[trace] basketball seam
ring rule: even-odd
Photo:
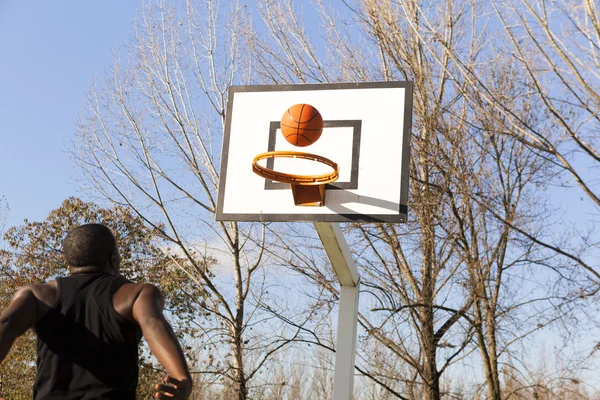
[[[299,136],[301,136],[305,139],[312,144],[313,142],[314,144],[313,140],[309,139],[309,138],[302,134],[299,134]]]
[[[299,141],[299,138],[298,138],[300,126],[301,122],[299,121],[296,123],[298,124],[296,128],[296,143],[300,142]],[[303,118],[302,117],[302,115],[305,105],[306,104],[303,104],[300,111],[299,116],[300,116],[299,119]]]
[[[292,114],[291,113],[289,108],[287,111],[287,113],[290,119],[295,123],[305,123],[309,122],[316,117],[320,115],[320,113],[315,108],[311,106],[315,112],[314,113],[309,119],[304,121],[300,119],[301,120],[296,120]],[[302,118],[303,109],[306,104],[303,104],[300,113],[300,118]]]
[[[300,130],[311,131],[320,131],[323,129],[321,128],[309,128],[297,127],[288,125],[281,123],[280,122],[280,126],[283,127]]]
[[[299,136],[308,141],[309,143],[307,146],[316,142],[316,140],[314,141],[312,140],[308,137],[302,134],[300,134],[296,136]],[[296,143],[291,143],[296,146],[305,147],[298,144],[299,143],[299,139],[297,138],[295,142]],[[295,134],[291,134],[284,138],[286,138],[286,140],[289,136],[293,136]]]
[[[317,112],[315,112],[312,117],[311,117],[307,120],[302,122],[302,123],[306,123],[311,121],[313,119],[319,115],[319,113]]]
[[[299,134],[296,136],[301,136],[307,140],[312,143],[314,143],[314,141],[308,137],[303,134]],[[285,136],[286,139],[291,136],[296,135],[295,133],[293,134],[291,134],[287,136]]]

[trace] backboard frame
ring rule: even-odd
[[[270,85],[230,86],[225,122],[222,150],[216,217],[216,221],[281,222],[303,221],[308,222],[382,222],[399,223],[406,222],[408,210],[409,172],[410,164],[410,146],[412,123],[413,83],[405,81],[387,82],[336,83],[316,84]],[[252,92],[305,91],[347,89],[369,89],[371,88],[404,88],[405,92],[402,127],[403,125],[402,151],[400,159],[400,190],[399,209],[398,213],[370,215],[360,214],[330,214],[312,213],[310,208],[307,208],[305,213],[294,214],[292,219],[289,214],[261,214],[227,213],[223,211],[224,194],[229,162],[229,157],[231,122],[234,100],[236,93]],[[354,130],[358,126],[358,145],[360,145],[360,122],[349,120],[344,123],[352,123]],[[280,184],[265,182],[273,190],[284,188]],[[337,187],[333,184],[328,186],[326,190],[343,190],[349,187]],[[338,124],[341,122],[324,120],[325,126]],[[355,146],[352,153],[354,158]],[[358,164],[358,155],[355,160]]]

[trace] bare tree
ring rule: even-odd
[[[258,73],[265,82],[280,83],[411,79],[415,84],[415,114],[411,174],[412,183],[410,208],[414,216],[405,227],[384,224],[350,226],[348,231],[363,277],[362,311],[360,321],[366,338],[385,346],[390,357],[397,357],[410,370],[399,376],[395,362],[382,374],[380,362],[363,354],[358,369],[399,398],[437,399],[444,395],[440,379],[453,363],[472,354],[476,346],[485,370],[488,398],[501,398],[499,360],[517,341],[566,316],[577,299],[569,285],[557,285],[569,281],[576,286],[586,280],[571,268],[574,263],[595,274],[594,268],[574,252],[547,244],[543,239],[549,213],[537,190],[552,179],[552,160],[522,141],[515,120],[538,127],[548,123],[544,115],[536,112],[542,100],[534,97],[522,100],[522,80],[514,79],[514,64],[499,56],[494,66],[480,72],[490,83],[489,91],[513,108],[514,119],[506,119],[502,111],[486,105],[486,99],[457,68],[480,65],[495,41],[494,32],[477,30],[482,8],[478,2],[464,1],[428,2],[357,1],[349,4],[343,16],[336,16],[327,3],[318,1],[315,10],[320,13],[328,41],[321,42],[305,28],[296,3],[284,0],[264,2],[260,13],[271,37],[249,36],[249,48],[253,51]],[[321,259],[306,250],[319,247],[309,239],[301,244],[278,240],[291,255],[283,261],[337,297],[336,285],[320,268]],[[525,295],[520,295],[511,284],[524,284],[540,269],[550,267],[550,278]],[[283,239],[293,228],[272,232]],[[544,286],[552,280],[559,289],[551,292]],[[309,229],[293,237],[310,238]],[[507,139],[497,133],[511,133]],[[394,383],[383,383],[391,376]]]
[[[600,160],[596,131],[600,118],[598,111],[600,107],[600,23],[598,5],[595,1],[543,0],[530,1],[520,0],[501,2],[495,0],[484,4],[478,15],[474,15],[473,35],[485,34],[491,31],[494,24],[502,28],[493,32],[498,37],[491,44],[485,54],[492,63],[510,57],[513,64],[513,72],[524,89],[518,101],[503,97],[495,88],[495,76],[484,72],[484,64],[474,64],[447,41],[440,41],[453,61],[453,68],[447,73],[465,80],[464,95],[480,110],[492,108],[511,125],[513,129],[497,132],[510,135],[550,158],[559,170],[567,174],[596,206],[600,206],[600,199],[594,173],[588,172],[589,168],[596,169]],[[525,118],[519,111],[524,102],[534,102],[539,108],[531,111],[543,116],[533,123]],[[434,32],[437,28],[425,19],[427,31]],[[428,44],[426,50],[436,52]]]
[[[265,294],[264,253],[265,227],[260,224],[217,223],[214,219],[219,172],[220,148],[228,89],[231,84],[247,82],[249,73],[244,47],[240,37],[247,23],[243,5],[234,2],[228,10],[216,1],[187,1],[177,8],[159,0],[157,6],[146,6],[134,23],[135,31],[125,57],[116,56],[105,82],[92,86],[80,121],[73,155],[94,192],[115,203],[129,207],[155,232],[171,245],[163,250],[172,256],[179,269],[200,288],[200,298],[196,297],[198,321],[187,333],[201,343],[197,350],[198,358],[204,361],[194,372],[202,374],[202,385],[219,384],[232,390],[224,397],[244,399],[261,390],[260,386],[251,384],[271,357],[292,340],[277,327],[280,322],[263,318],[259,306]]]

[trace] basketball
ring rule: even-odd
[[[280,127],[283,135],[288,142],[296,146],[303,147],[309,146],[317,141],[321,135],[323,130],[323,120],[321,115],[317,109],[308,104],[298,104],[291,107],[286,111],[281,119]]]

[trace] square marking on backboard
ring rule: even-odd
[[[335,162],[340,165],[339,178],[335,183],[327,185],[327,190],[352,189],[358,189],[359,158],[360,152],[361,120],[347,120],[345,121],[324,121],[324,130],[320,138],[315,144],[310,146],[310,152],[329,158],[335,157]],[[272,121],[270,125],[269,144],[267,151],[282,150],[297,150],[296,146],[289,144],[280,133],[279,121]],[[267,168],[281,171],[292,170],[293,161],[286,159],[279,159],[269,158],[266,164]],[[265,179],[265,190],[275,190],[288,189],[290,185]],[[315,173],[324,173],[320,170],[302,172],[306,174]],[[336,148],[336,153],[330,150]]]

